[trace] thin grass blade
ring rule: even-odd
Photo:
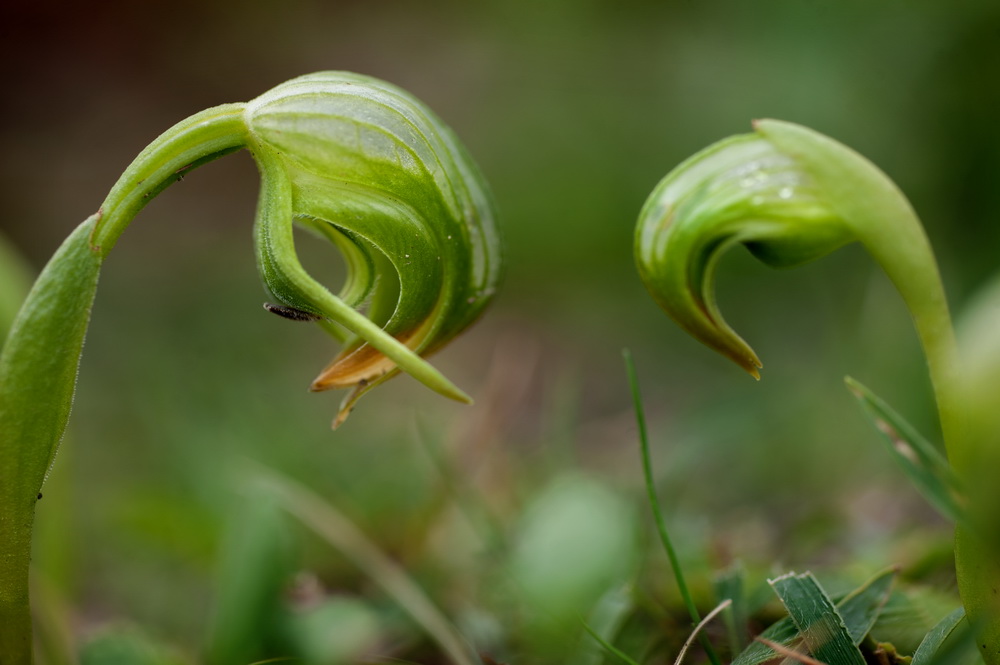
[[[920,492],[943,516],[955,522],[963,519],[963,504],[961,487],[945,456],[931,443],[923,437],[901,416],[867,388],[848,376],[845,381],[849,389],[860,402],[865,412],[883,436],[891,453]]]
[[[861,586],[851,592],[836,604],[837,610],[842,618],[854,644],[859,645],[871,630],[878,618],[889,598],[897,575],[899,571],[895,566],[881,572]]]
[[[723,619],[726,626],[732,653],[739,653],[746,648],[748,642],[747,635],[747,628],[749,616],[745,590],[745,571],[741,564],[736,564],[721,572],[715,580],[714,587],[717,602],[730,600],[731,604]]]
[[[954,634],[961,624],[966,630],[968,626],[964,608],[958,608],[939,622],[925,637],[914,654],[910,665],[932,665],[938,662],[942,647],[948,638]]]
[[[701,623],[701,617],[692,598],[660,508],[659,501],[656,494],[648,436],[638,379],[631,353],[628,349],[623,349],[623,356],[634,405],[639,436],[645,483],[649,502],[662,544],[670,562],[678,589],[694,625]],[[721,661],[707,638],[700,634],[699,639],[713,665],[721,665]]]
[[[319,496],[292,480],[272,470],[248,464],[248,475],[252,473],[256,485],[273,496],[284,509],[341,553],[366,574],[411,617],[416,624],[421,626],[455,665],[478,665],[480,658],[450,622],[409,575],[374,543],[351,521]]]
[[[588,633],[602,646],[603,650],[599,650],[587,639],[582,640],[569,662],[579,665],[599,665],[604,662],[602,651],[607,650],[600,638],[609,643],[619,633],[622,626],[634,607],[631,588],[624,586],[620,586],[609,591],[600,599],[590,614],[584,626]]]
[[[588,624],[584,623],[583,625],[588,634],[610,654],[615,656],[627,665],[638,665],[638,663],[626,654],[612,645],[592,628]]]

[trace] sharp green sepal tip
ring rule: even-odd
[[[717,306],[714,289],[715,269],[722,255],[733,245],[742,244],[757,258],[774,267],[791,267],[823,255],[852,240],[849,230],[823,199],[821,187],[797,162],[757,133],[727,138],[694,155],[668,174],[652,191],[640,214],[635,237],[636,260],[642,280],[659,305],[687,331],[758,379],[762,365],[756,353],[726,322]]]

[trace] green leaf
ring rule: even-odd
[[[891,454],[920,492],[941,514],[954,522],[963,519],[962,493],[959,481],[948,462],[935,446],[925,439],[901,416],[867,388],[849,376],[845,381],[848,387],[861,404],[865,412],[882,435]]]
[[[875,624],[890,597],[895,580],[899,572],[898,568],[893,567],[883,571],[847,595],[836,604],[837,610],[842,618],[855,645],[859,645]]]
[[[854,645],[859,645],[876,621],[889,596],[898,571],[893,568],[881,572],[836,602],[836,609]],[[759,637],[793,648],[800,642],[800,630],[791,617],[787,617],[771,625]],[[778,657],[774,650],[759,642],[753,642],[735,658],[732,665],[756,665]]]
[[[828,665],[864,665],[865,661],[846,626],[843,618],[810,572],[800,575],[792,573],[771,581],[772,586],[785,606],[801,637],[803,645],[813,657]]]
[[[914,654],[910,665],[934,665],[937,660],[942,646],[945,642],[956,630],[961,625],[968,629],[964,608],[958,608],[939,622],[925,637]]]
[[[0,561],[4,562],[0,569],[0,652],[15,662],[29,662],[31,635],[27,587],[31,534],[36,500],[65,428],[70,412],[80,357],[102,261],[87,242],[95,221],[94,216],[77,227],[52,258],[35,284],[13,326],[0,355]]]

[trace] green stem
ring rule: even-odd
[[[668,532],[656,493],[652,469],[652,464],[645,418],[636,371],[630,350],[624,349],[623,355],[634,404],[639,435],[645,483],[648,498],[660,538],[671,565],[679,592],[690,616],[693,625],[698,626],[702,620],[688,588],[680,563]],[[721,665],[719,658],[707,637],[699,631],[698,638],[713,665]]]
[[[901,295],[911,314],[927,360],[932,384],[934,389],[949,460],[960,474],[964,470],[970,452],[962,423],[962,410],[958,378],[958,353],[945,293],[932,249],[917,215],[904,195],[885,174],[867,160],[840,143],[798,125],[770,120],[755,122],[756,131],[785,153],[793,157],[816,182],[821,183],[824,200],[885,272]]]
[[[946,297],[934,255],[919,220],[904,195],[876,167],[838,143],[797,126],[773,121],[758,122],[758,131],[783,150],[793,154],[813,177],[823,184],[825,196],[892,281],[908,307],[924,351],[935,396],[947,455],[956,475],[970,491],[971,523],[957,525],[955,540],[956,571],[960,594],[971,622],[977,627],[977,642],[987,665],[1000,665],[1000,539],[997,534],[996,509],[989,498],[977,492],[980,476],[993,460],[980,441],[968,429],[960,370],[960,360]]]
[[[107,256],[122,233],[139,211],[158,194],[171,184],[180,180],[194,168],[242,148],[247,144],[247,132],[243,117],[244,104],[227,104],[211,108],[191,116],[173,126],[148,145],[132,162],[113,187],[99,210],[99,220],[91,240],[93,247],[103,256]]]
[[[194,115],[165,132],[137,157],[113,188],[100,210],[77,228],[54,255],[32,289],[13,326],[0,356],[0,665],[23,665],[32,663],[32,633],[28,581],[34,509],[37,497],[69,418],[80,357],[102,262],[136,213],[157,194],[192,168],[244,146],[246,133],[242,123],[242,105],[225,105]]]

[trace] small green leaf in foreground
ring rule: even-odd
[[[864,658],[854,641],[840,614],[810,572],[799,575],[791,573],[770,581],[771,585],[788,611],[802,638],[803,646],[817,659],[828,665],[864,665]]]
[[[888,599],[898,570],[891,568],[878,574],[864,584],[842,598],[836,604],[836,609],[842,619],[854,645],[858,645],[874,624]],[[759,636],[765,639],[792,648],[799,642],[800,632],[790,616],[772,625]],[[773,659],[779,655],[771,648],[761,642],[753,642],[733,661],[732,665],[756,665]]]

